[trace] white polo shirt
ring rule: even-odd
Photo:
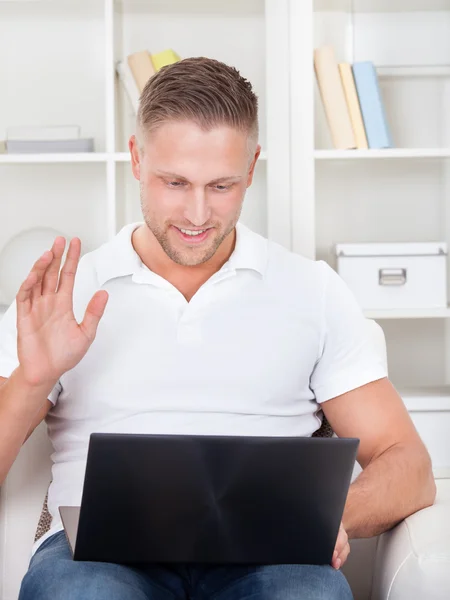
[[[53,518],[51,530],[33,546],[33,553],[46,538],[62,528],[58,511],[59,505],[80,505],[89,438],[91,432],[175,433],[224,435],[309,436],[320,426],[319,403],[388,375],[367,331],[363,314],[353,296],[335,271],[324,262],[308,260],[252,232],[240,223],[237,227],[236,247],[228,262],[202,286],[189,303],[178,290],[143,264],[131,243],[131,233],[141,222],[124,226],[114,239],[81,258],[75,282],[74,313],[80,323],[91,296],[100,288],[109,291],[109,300],[94,342],[86,355],[76,367],[64,374],[49,397],[54,405],[46,419],[53,448],[52,482],[49,490],[48,507]],[[0,323],[0,376],[8,377],[17,366],[16,311],[14,302]]]

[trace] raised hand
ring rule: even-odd
[[[35,264],[20,288],[16,298],[17,312],[18,356],[21,370],[26,381],[33,386],[57,382],[61,375],[77,365],[87,352],[95,337],[99,322],[103,315],[108,299],[108,293],[103,290],[96,292],[88,304],[83,321],[79,324],[75,318],[73,310],[73,296],[74,282],[80,257],[81,243],[78,237],[71,240],[64,265],[60,273],[60,266],[66,243],[64,237],[57,237],[50,251],[46,251]]]

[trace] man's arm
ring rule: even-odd
[[[23,444],[35,428],[46,415],[52,404],[47,398],[52,389],[53,385],[31,386],[24,380],[20,366],[11,375],[9,379],[0,381],[0,485],[2,485]]]
[[[350,538],[372,537],[393,527],[406,517],[421,509],[433,504],[436,492],[430,457],[400,397],[388,378],[383,378],[324,402],[321,406],[332,428],[339,437],[355,437],[361,439],[357,459],[363,470],[350,487],[343,518],[343,525]]]
[[[34,431],[38,426],[45,418],[50,410],[53,406],[53,403],[47,399],[33,419],[31,424],[28,430],[24,443],[25,443]],[[0,376],[0,389],[9,379]],[[0,405],[0,414],[2,407]],[[0,422],[3,423],[3,420],[0,419]]]

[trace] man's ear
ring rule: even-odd
[[[261,146],[258,144],[256,148],[255,154],[252,160],[249,170],[247,182],[247,187],[248,187],[252,184],[255,167],[258,159],[261,152]]]
[[[134,177],[140,182],[140,156],[138,144],[135,135],[131,135],[129,142],[129,148],[131,156],[131,166]]]

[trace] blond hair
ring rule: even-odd
[[[252,88],[251,83],[241,75],[237,69],[217,60],[204,57],[195,57],[182,60],[162,68],[148,81],[141,95],[136,124],[136,136],[140,150],[143,151],[145,141],[150,133],[166,122],[176,120],[190,120],[206,131],[218,126],[226,125],[247,133],[249,137],[249,149],[254,152],[258,139],[258,99]]]

